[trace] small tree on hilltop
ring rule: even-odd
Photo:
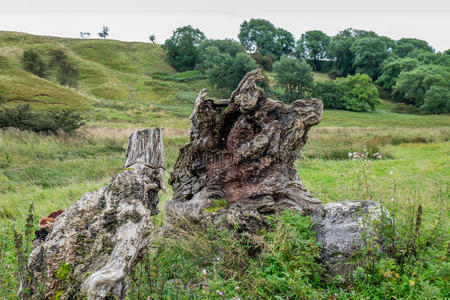
[[[106,39],[109,35],[109,28],[107,26],[103,26],[103,28],[102,32],[100,32],[98,33],[99,37],[102,37],[100,38]]]
[[[294,57],[290,57],[283,55],[280,60],[274,63],[273,68],[276,73],[275,77],[279,85],[284,88],[285,92],[285,100],[288,102],[304,97],[309,90],[313,87],[313,74],[312,69],[309,64]]]
[[[153,43],[155,43],[155,35],[153,34],[149,36],[149,40]]]
[[[88,38],[90,35],[90,33],[88,32],[80,32],[80,38],[83,39]]]

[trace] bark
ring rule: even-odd
[[[190,134],[190,141],[182,147],[169,181],[173,188],[173,199],[166,204],[166,223],[175,223],[175,218],[181,215],[195,221],[207,219],[213,215],[223,215],[230,225],[238,225],[249,231],[257,230],[265,221],[265,216],[281,209],[288,208],[304,212],[309,210],[321,203],[306,190],[300,181],[294,163],[307,140],[309,128],[319,123],[322,117],[322,103],[319,99],[299,100],[289,105],[268,98],[262,90],[255,84],[264,77],[259,69],[247,73],[228,100],[213,101],[207,98],[206,90],[202,90],[198,95],[191,119]]]
[[[158,213],[158,191],[164,188],[163,179],[164,165],[162,129],[153,128],[135,132],[130,136],[124,169],[114,177],[106,187],[86,194],[83,198],[67,209],[55,219],[53,225],[48,230],[48,235],[34,241],[34,247],[27,265],[31,277],[22,282],[19,294],[22,298],[28,298],[63,299],[70,299],[87,297],[91,299],[101,299],[112,297],[124,300],[127,289],[126,279],[130,271],[144,254],[153,231],[151,216]],[[44,288],[44,294],[39,293],[40,286]]]

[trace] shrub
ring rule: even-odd
[[[37,132],[53,133],[56,134],[60,131],[71,132],[83,125],[84,125],[84,117],[79,113],[73,110],[66,109],[43,112],[32,112],[29,105],[25,104],[26,105],[20,105],[13,109],[5,108],[0,111],[0,128],[14,127],[23,130],[27,130]]]
[[[425,94],[432,86],[439,86],[450,89],[450,84],[448,78],[450,78],[450,72],[448,68],[442,66],[432,65],[422,65],[410,71],[405,71],[401,72],[393,88],[393,97],[396,101],[414,105],[419,107],[424,104]]]
[[[417,107],[412,105],[408,105],[403,103],[397,103],[391,110],[391,111],[396,113],[413,114],[420,114],[421,112],[421,110]]]
[[[342,109],[353,111],[375,111],[375,105],[379,102],[377,89],[372,82],[371,78],[365,74],[357,74],[355,75],[349,75],[344,78],[338,78],[332,81],[317,83],[316,84],[313,90],[313,95],[322,99],[325,108]]]
[[[424,103],[420,108],[424,113],[429,114],[445,114],[450,113],[450,90],[446,88],[437,86],[432,86],[425,94]]]
[[[317,82],[313,89],[313,96],[321,99],[323,103],[324,108],[329,109],[345,109],[344,103],[342,100],[342,95],[337,89],[335,81],[327,81],[323,82]]]
[[[77,87],[78,83],[78,79],[79,71],[71,61],[69,61],[68,56],[61,50],[52,50],[51,53],[52,57],[50,63],[50,67],[57,67],[57,71],[56,75],[58,83],[62,85],[66,85],[72,87]]]
[[[40,77],[45,77],[46,67],[39,54],[33,49],[29,49],[24,51],[22,58],[22,62],[24,69]]]
[[[341,71],[340,71],[336,69],[332,69],[329,73],[328,71],[328,76],[332,79],[337,79],[335,78],[341,77],[343,76]]]

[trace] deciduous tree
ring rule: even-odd
[[[194,69],[196,64],[198,60],[198,50],[197,48],[202,41],[205,40],[205,36],[203,32],[189,25],[189,26],[180,27],[173,31],[173,33],[171,37],[165,41],[164,47],[166,51],[168,59],[172,66],[179,71],[183,71],[190,70]]]

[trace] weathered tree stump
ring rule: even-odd
[[[196,100],[195,108],[191,117],[190,140],[181,150],[169,181],[173,188],[173,199],[166,204],[166,223],[170,226],[180,215],[196,222],[204,220],[216,215],[223,216],[228,224],[232,226],[238,225],[244,230],[255,231],[265,224],[265,216],[285,208],[306,212],[322,203],[311,195],[301,183],[294,165],[301,149],[306,143],[310,127],[319,123],[322,117],[322,103],[319,99],[298,100],[289,105],[268,98],[256,84],[263,77],[260,69],[247,73],[229,99],[214,101],[207,98],[206,90],[200,91]]]
[[[91,299],[102,299],[111,297],[124,299],[127,289],[126,278],[132,268],[144,254],[152,233],[151,215],[158,214],[158,191],[164,188],[163,178],[164,164],[162,133],[161,127],[134,132],[130,137],[124,169],[112,179],[106,187],[86,194],[82,199],[67,209],[55,219],[52,227],[46,237],[34,241],[34,247],[27,265],[31,278],[22,282],[20,294],[23,298],[27,292],[35,298],[57,299],[70,299],[87,297]],[[40,288],[44,288],[44,293],[40,293]]]

